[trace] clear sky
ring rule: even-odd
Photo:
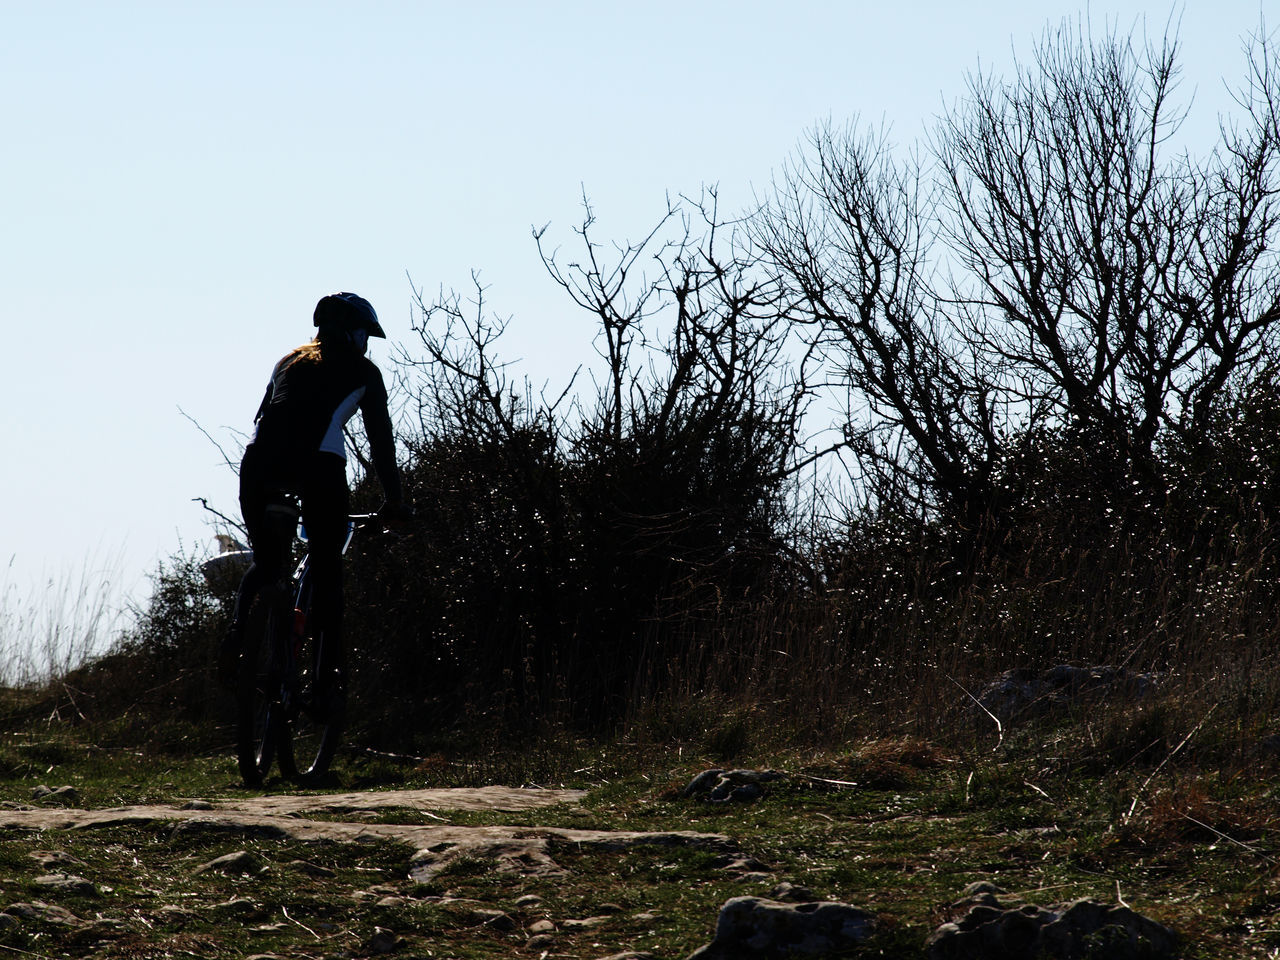
[[[537,224],[569,248],[584,189],[599,215],[598,240],[641,237],[665,208],[665,196],[719,184],[722,210],[744,208],[817,121],[886,120],[900,143],[911,143],[979,65],[998,74],[1030,52],[1046,25],[1080,17],[1160,36],[1171,15],[1181,18],[1185,94],[1196,93],[1192,127],[1211,139],[1218,112],[1229,107],[1222,81],[1242,79],[1241,38],[1259,25],[1259,0],[1187,0],[1183,8],[1121,0],[1083,4],[855,0],[579,2],[129,2],[0,0],[0,266],[3,337],[0,583],[32,588],[93,562],[114,568],[125,589],[145,596],[147,572],[180,549],[199,555],[212,549],[210,518],[193,497],[237,515],[235,477],[192,419],[235,453],[275,360],[311,334],[310,310],[324,292],[352,289],[374,302],[392,339],[409,336],[411,285],[465,289],[479,269],[495,311],[512,319],[502,354],[536,382],[562,383],[576,362],[590,358],[591,321],[578,315],[544,274],[529,232]],[[391,347],[375,342],[371,357],[385,362]]]

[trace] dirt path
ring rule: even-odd
[[[637,845],[691,846],[729,850],[731,843],[725,836],[687,831],[649,832],[496,825],[465,826],[449,823],[449,811],[484,811],[520,813],[561,804],[576,804],[586,795],[584,790],[492,787],[431,789],[321,795],[275,795],[211,802],[197,800],[167,805],[139,805],[99,809],[32,807],[0,808],[0,826],[47,831],[172,822],[175,830],[346,842],[378,838],[399,841],[417,850],[411,861],[411,877],[423,882],[461,856],[494,860],[498,871],[549,876],[562,872],[551,856],[556,843],[618,850]],[[412,811],[433,822],[428,825],[368,822],[389,810]]]

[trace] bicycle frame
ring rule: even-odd
[[[296,705],[291,701],[298,696],[297,682],[299,675],[298,657],[307,640],[307,620],[310,615],[312,600],[312,588],[310,580],[310,550],[306,549],[300,559],[290,582],[294,602],[292,614],[290,640],[285,649],[283,701],[286,718],[296,714]],[[344,556],[354,538],[355,531],[377,518],[377,514],[357,514],[348,516],[346,533],[341,550]],[[316,645],[313,652],[315,669],[323,660],[323,635],[312,637]],[[298,526],[298,536],[306,545],[309,541],[304,523]]]

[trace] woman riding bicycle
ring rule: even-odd
[[[386,501],[380,515],[396,520],[405,514],[384,382],[376,365],[365,356],[368,337],[386,338],[371,303],[351,292],[323,296],[314,310],[315,339],[293,350],[276,365],[255,418],[255,432],[244,453],[240,473],[240,504],[254,559],[238,590],[232,620],[219,655],[218,676],[224,686],[233,683],[242,649],[249,610],[261,587],[286,575],[297,519],[288,507],[297,497],[308,536],[314,598],[310,626],[324,635],[323,658],[313,699],[322,708],[343,695],[340,685],[344,659],[342,557],[349,511],[343,427],[359,408],[370,444],[372,462]]]

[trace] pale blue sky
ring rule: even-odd
[[[144,575],[183,544],[195,554],[209,549],[212,535],[196,496],[236,513],[235,478],[179,407],[231,448],[250,422],[272,363],[310,333],[310,311],[320,294],[352,289],[373,301],[393,339],[408,335],[411,275],[420,286],[468,288],[471,269],[481,270],[493,307],[512,320],[504,355],[536,381],[563,379],[589,353],[590,321],[576,314],[542,272],[529,227],[546,223],[568,245],[584,187],[599,215],[599,240],[640,237],[664,210],[664,196],[719,183],[724,210],[746,206],[812,125],[823,118],[887,120],[899,142],[910,143],[979,64],[998,73],[1029,53],[1046,24],[1082,15],[1085,5],[817,0],[635,3],[185,2],[0,2],[0,277],[3,281],[3,527],[0,582],[36,584],[94,560],[117,560],[126,587],[145,592]],[[1242,78],[1241,38],[1259,26],[1259,0],[1189,0],[1181,14],[1185,92],[1198,91],[1191,130],[1212,134],[1217,112],[1229,106],[1221,81]],[[1090,4],[1091,20],[1162,33],[1170,6],[1115,0]]]

